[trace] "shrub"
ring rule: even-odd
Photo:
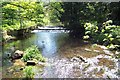
[[[89,37],[93,35],[98,31],[98,27],[97,26],[96,27],[97,23],[85,23],[85,25],[84,26],[86,31],[85,34],[89,36]]]
[[[33,78],[34,77],[33,66],[27,66],[27,68],[26,66],[24,70],[23,70],[25,74],[25,77],[28,78]]]
[[[98,26],[97,28],[96,23],[87,23],[84,25],[86,32],[85,31],[86,36],[85,37],[87,36],[87,38],[90,38],[93,42],[101,44],[103,44],[109,48],[113,48],[111,47],[116,48],[114,47],[120,44],[120,26],[112,25],[111,26],[112,20],[109,20],[105,22],[104,21],[101,32],[98,31]]]
[[[42,55],[40,51],[39,51],[37,46],[32,46],[26,49],[22,59],[25,61],[31,60],[35,59],[39,61],[45,62],[45,59]]]

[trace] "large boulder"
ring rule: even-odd
[[[16,50],[14,54],[12,56],[13,61],[15,59],[19,59],[23,57],[24,52],[19,50]]]

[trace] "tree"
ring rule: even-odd
[[[82,15],[80,11],[84,5],[83,6],[84,3],[70,2],[71,3],[65,2],[61,3],[53,3],[52,6],[55,12],[53,13],[56,13],[57,18],[63,23],[66,28],[71,30],[70,35],[74,36],[75,37],[82,37],[84,35],[85,31],[85,30],[82,23],[81,16]]]
[[[120,10],[120,2],[111,2],[113,3],[109,3],[109,8],[110,12],[109,19],[112,20],[113,20],[113,24],[120,25],[120,16],[119,18]]]
[[[42,25],[43,21],[42,21],[44,16],[43,7],[43,3],[41,2],[26,2],[20,1],[22,2],[16,1],[14,2],[2,2],[2,25],[3,29],[10,30],[15,30],[24,29],[29,27],[34,26],[37,24]]]
[[[105,3],[99,2],[100,3],[93,2],[95,3],[85,2],[65,2],[61,3],[53,3],[52,5],[55,12],[54,13],[56,12],[56,15],[60,21],[64,24],[65,27],[71,30],[72,37],[74,35],[76,37],[82,37],[84,34],[85,30],[83,26],[86,22],[96,22],[98,25],[98,31],[100,31],[101,33],[102,23],[105,21],[109,19],[109,17],[108,17],[110,12],[109,8],[108,4],[109,6],[109,3]],[[59,6],[61,7],[58,7]]]

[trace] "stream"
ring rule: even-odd
[[[10,42],[7,43],[2,46],[3,60],[2,59],[3,67],[3,78],[16,78],[20,77],[20,78],[24,75],[22,70],[10,71],[10,68],[15,64],[7,57],[9,57],[8,54],[10,54],[10,55],[15,52],[13,51],[20,50],[24,50],[31,46],[32,45],[37,45],[37,46],[41,51],[42,55],[46,58],[47,58],[46,65],[42,67],[39,65],[37,65],[33,72],[35,72],[35,73],[34,77],[37,78],[117,78],[119,77],[118,72],[118,60],[114,57],[116,53],[117,52],[112,52],[110,51],[105,47],[101,45],[91,44],[90,42],[79,39],[73,39],[68,36],[69,31],[59,30],[34,30],[29,38],[21,39],[22,40],[17,40]]]

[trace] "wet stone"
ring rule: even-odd
[[[82,62],[87,63],[83,57],[79,56],[75,57],[74,57],[69,61],[76,62]]]
[[[38,65],[44,66],[49,65],[51,65],[47,63],[47,64],[43,62],[38,62]]]
[[[27,66],[31,65],[35,66],[33,65],[36,65],[36,62],[31,60],[30,60],[28,61],[27,62]]]
[[[24,52],[19,50],[16,50],[14,54],[12,56],[13,61],[15,59],[19,59],[23,57]]]

